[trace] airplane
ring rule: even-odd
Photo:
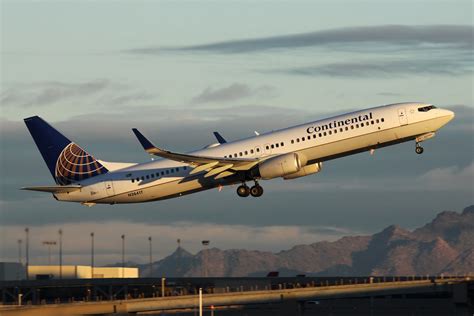
[[[125,163],[109,162],[96,159],[78,145],[67,138],[37,115],[23,119],[57,185],[28,187],[21,189],[52,193],[56,200],[82,203],[83,205],[133,203],[155,201],[177,197],[209,189],[238,184],[237,195],[241,197],[259,197],[264,193],[259,181],[277,178],[288,180],[315,174],[321,171],[323,162],[367,151],[371,153],[380,148],[414,140],[416,154],[423,154],[422,142],[434,137],[436,132],[454,118],[455,114],[450,110],[438,108],[431,104],[412,102],[393,104],[370,108],[262,134],[256,132],[255,136],[235,141],[227,141],[218,133],[213,133],[219,142],[189,153],[178,153],[157,147],[136,128],[132,129],[139,142],[148,154],[164,158],[143,163]],[[254,182],[250,188],[246,182]]]

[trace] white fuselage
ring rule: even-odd
[[[294,152],[307,158],[307,165],[412,140],[422,135],[436,131],[450,121],[454,115],[452,111],[435,108],[423,113],[417,109],[428,104],[420,103],[401,103],[367,109],[300,125],[192,152],[195,155],[213,157],[262,158]],[[141,164],[136,164],[85,180],[79,184],[84,187],[79,191],[67,193],[55,193],[57,200],[91,203],[136,203],[171,198],[215,187],[239,183],[243,180],[235,175],[216,180],[212,177],[205,178],[203,172],[190,175],[191,165],[165,159],[161,159]]]

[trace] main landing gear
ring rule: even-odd
[[[264,192],[263,188],[259,185],[257,181],[255,181],[255,185],[250,188],[245,184],[245,182],[237,188],[237,194],[241,197],[247,197],[250,195],[252,195],[254,197],[260,197],[263,193]]]

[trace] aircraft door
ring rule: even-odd
[[[399,108],[398,111],[398,116],[400,124],[400,125],[404,125],[408,124],[406,109],[404,108]]]
[[[111,196],[115,194],[114,190],[113,183],[112,181],[106,181],[104,182],[105,186],[106,192],[108,196]]]

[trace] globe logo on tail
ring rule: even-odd
[[[55,174],[56,182],[61,185],[66,185],[108,172],[108,170],[93,157],[77,145],[72,142],[64,148],[58,158],[56,163]]]

